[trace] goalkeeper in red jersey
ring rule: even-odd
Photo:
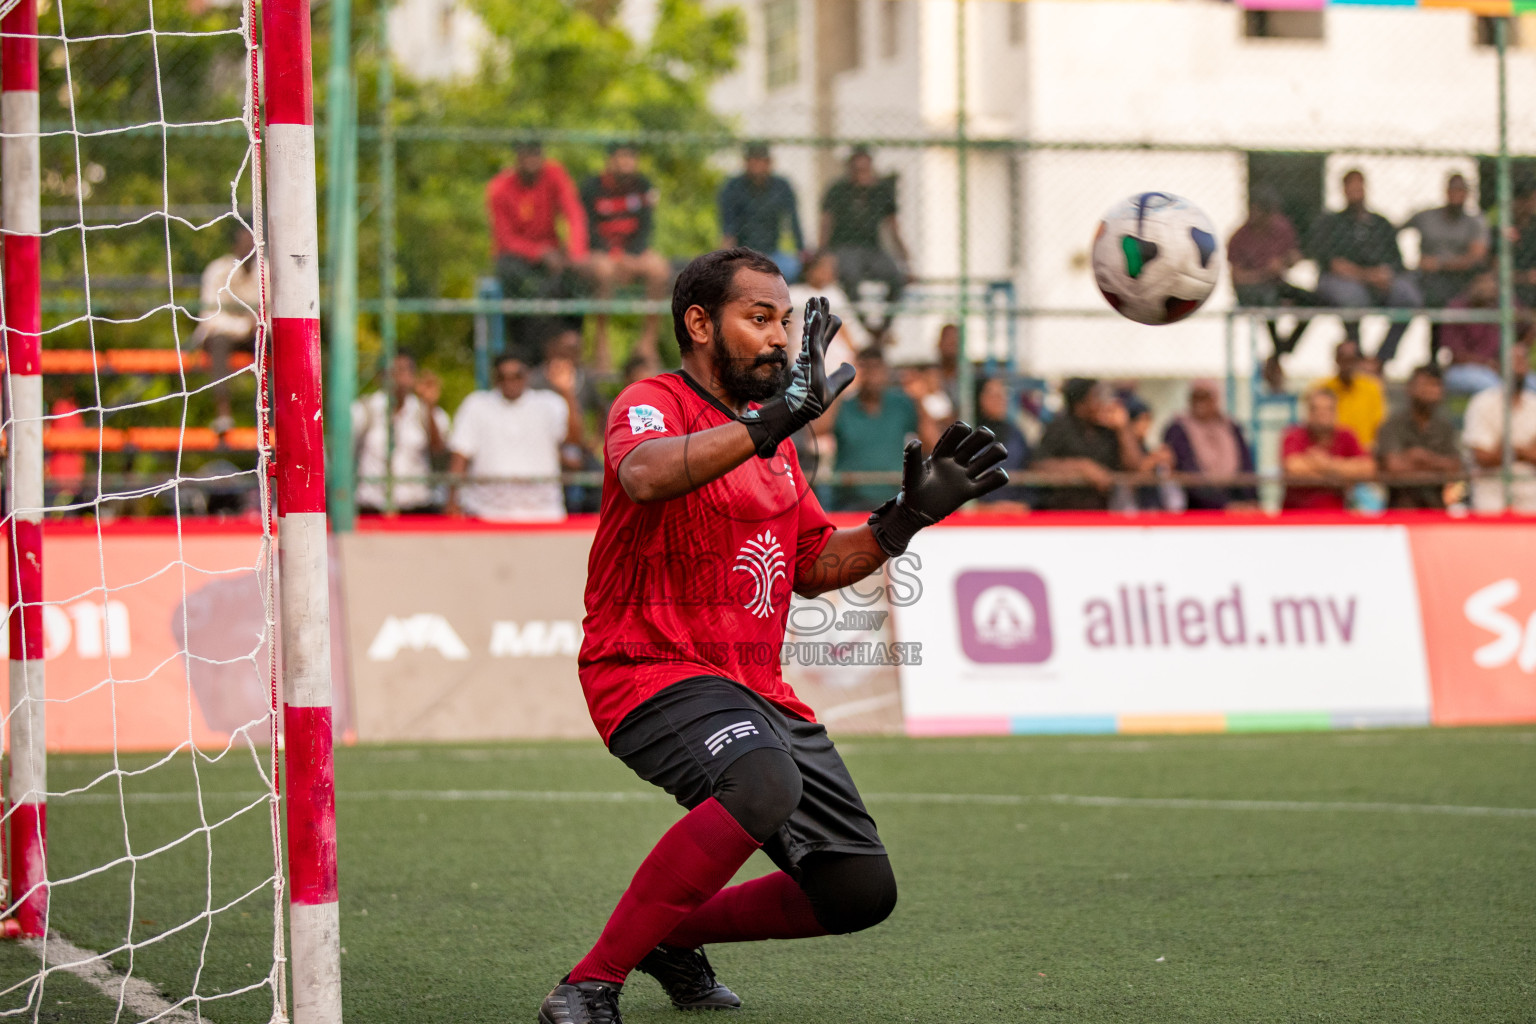
[[[823,356],[840,323],[821,298],[807,303],[801,353],[792,365],[786,357],[789,289],[774,262],[751,249],[713,251],[692,261],[676,281],[671,310],[684,368],[628,386],[613,404],[607,423],[601,516],[589,561],[580,678],[593,720],[613,755],[688,809],[642,862],[594,946],[543,1001],[540,1024],[618,1024],[621,986],[634,968],[656,977],[678,1009],[735,1008],[741,1000],[717,981],[701,947],[711,943],[794,938],[858,931],[885,920],[897,902],[894,876],[876,827],[825,729],[782,679],[779,659],[792,593],[809,596],[854,584],[903,551],[915,532],[1007,482],[1004,447],[987,431],[956,422],[925,458],[916,439],[906,444],[902,490],[855,529],[834,529],[801,473],[790,435],[822,414],[855,376],[848,364],[827,375]],[[728,889],[725,884],[758,848],[765,851],[779,871]]]

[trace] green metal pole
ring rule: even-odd
[[[1508,136],[1507,46],[1509,18],[1499,17],[1494,24],[1498,66],[1498,148],[1497,171],[1498,239],[1498,270],[1500,301],[1500,330],[1501,376],[1504,382],[1501,458],[1501,479],[1505,509],[1512,507],[1512,469],[1514,460],[1511,428],[1513,391],[1511,350],[1515,340],[1515,320],[1513,294],[1513,252],[1508,230],[1512,223],[1510,162]]]
[[[388,22],[390,4],[382,5],[378,15],[378,38],[379,60],[378,83],[380,230],[380,261],[382,309],[381,334],[387,430],[384,505],[386,511],[394,511],[393,453],[395,442],[393,427],[394,407],[394,390],[389,375],[397,350],[395,159],[396,155],[394,129],[392,121],[393,71]]]
[[[328,503],[333,531],[350,532],[355,522],[355,473],[351,410],[357,388],[356,324],[357,310],[357,236],[355,103],[351,67],[351,0],[331,0],[331,56],[327,87],[327,137],[328,175],[327,188],[328,258],[331,280],[327,419],[329,440]]]
[[[958,186],[959,306],[957,386],[959,391],[960,417],[970,423],[975,423],[975,400],[972,365],[968,343],[969,290],[970,284],[968,166],[966,0],[956,0],[956,28],[957,94],[956,139]]]

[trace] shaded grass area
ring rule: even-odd
[[[766,1022],[881,1021],[1533,1021],[1536,1010],[1536,819],[1337,807],[1296,810],[911,800],[911,795],[1076,796],[1536,808],[1536,731],[1504,729],[1181,737],[999,738],[968,740],[850,739],[841,746],[890,847],[902,899],[891,920],[864,934],[710,949],[717,971],[746,1001],[740,1019]],[[680,812],[592,742],[461,747],[353,748],[338,753],[344,999],[348,1021],[533,1021],[540,999],[591,943],[640,860]],[[137,865],[134,936],[138,941],[189,920],[195,925],[135,954],[134,970],[176,999],[193,990],[209,996],[261,980],[270,963],[270,887],[217,915],[203,952],[209,848],[201,835]],[[127,935],[127,865],[56,890],[53,924],[79,946],[106,951]],[[49,811],[54,876],[123,855],[123,817],[115,803],[60,800]],[[215,904],[260,885],[272,868],[264,804],[212,832]],[[195,802],[129,802],[127,830],[137,852],[197,828]],[[112,1004],[66,974],[49,976],[39,1019],[89,1023],[114,1019]],[[258,792],[250,765],[202,766],[209,815],[232,815]],[[623,996],[631,1024],[677,1019],[653,981],[636,975]],[[217,1023],[267,1020],[270,994],[263,991],[203,1004]],[[106,763],[67,757],[52,765],[53,786],[83,784]],[[0,979],[8,986],[36,970],[34,953],[0,946]],[[135,783],[146,791],[171,792],[190,786],[181,762]],[[758,856],[741,877],[771,870]]]

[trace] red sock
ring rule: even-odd
[[[802,938],[829,934],[815,918],[808,895],[784,871],[775,873],[722,890],[697,909],[662,941],[668,945],[693,948],[709,943]]]
[[[593,948],[571,971],[571,980],[601,980],[619,984],[651,948],[662,942],[680,923],[721,889],[759,845],[715,798],[710,798],[690,811],[665,834],[642,863]]]

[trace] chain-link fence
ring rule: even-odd
[[[1366,356],[1383,355],[1387,408],[1406,408],[1409,370],[1432,359],[1504,369],[1500,314],[1536,289],[1535,221],[1536,123],[1524,108],[1536,91],[1536,28],[1531,15],[1487,17],[1488,8],[1331,6],[1314,10],[1264,10],[1216,0],[1140,4],[970,0],[750,0],[734,5],[563,5],[605,31],[621,31],[637,62],[612,76],[574,52],[560,21],[533,39],[482,2],[434,18],[406,1],[358,13],[345,78],[355,90],[352,115],[325,119],[323,159],[340,131],[357,156],[351,175],[322,159],[332,210],[357,232],[355,310],[332,308],[327,333],[355,350],[357,372],[331,381],[333,496],[345,510],[372,416],[338,416],[348,394],[379,390],[395,352],[409,352],[442,382],[441,406],[451,413],[470,390],[490,387],[493,356],[512,350],[537,363],[548,340],[576,331],[588,416],[587,453],[565,460],[594,474],[598,408],[623,383],[625,362],[655,341],[656,366],[677,366],[664,279],[694,256],[731,239],[771,242],[793,283],[812,254],[833,252],[810,276],[846,292],[852,348],[879,344],[921,413],[976,414],[976,379],[1003,377],[1009,417],[1032,443],[1060,408],[1059,383],[1073,375],[1105,379],[1150,409],[1149,449],[1184,409],[1190,379],[1221,378],[1220,396],[1255,450],[1254,470],[1275,480],[1283,431],[1304,416],[1303,391],[1333,371],[1335,343],[1356,335]],[[1095,289],[1088,250],[1100,216],[1115,200],[1152,189],[1184,194],[1208,212],[1226,242],[1250,225],[1231,255],[1280,268],[1247,267],[1242,304],[1227,272],[1209,303],[1187,322],[1153,330],[1115,316]],[[657,256],[595,271],[560,210],[552,219],[569,267],[499,265],[486,188],[532,142],[565,173],[585,216],[604,203],[644,205],[643,238],[618,245]],[[1324,219],[1346,207],[1344,173],[1362,171],[1365,208],[1385,218],[1395,289],[1336,280]],[[791,197],[771,227],[764,185],[741,182],[755,142]],[[629,148],[646,185],[603,183],[615,144]],[[448,468],[442,457],[408,465],[384,456],[362,475],[404,476]],[[1436,273],[1424,261],[1426,243],[1479,255]],[[1446,207],[1450,175],[1465,181],[1464,214]],[[393,450],[396,399],[385,396],[385,451]],[[580,70],[572,84],[555,81],[563,61]],[[594,215],[623,235],[625,216]],[[638,97],[614,99],[621,78]],[[1508,281],[1497,275],[1507,239]],[[1414,307],[1393,319],[1376,307]],[[1450,397],[1453,419],[1469,396]]]

